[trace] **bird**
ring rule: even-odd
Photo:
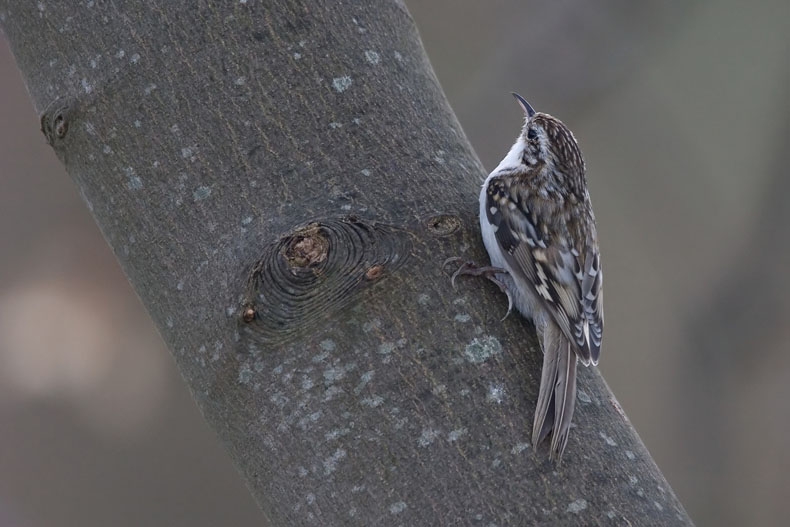
[[[595,219],[587,186],[585,161],[574,135],[562,121],[546,113],[537,112],[521,95],[513,93],[525,114],[524,124],[517,139],[504,158],[484,181],[479,198],[481,235],[491,261],[491,266],[478,266],[472,262],[464,262],[452,276],[453,287],[457,276],[466,275],[485,276],[498,285],[508,298],[507,318],[514,306],[522,316],[534,322],[543,352],[541,379],[532,432],[532,442],[536,447],[551,434],[549,458],[559,463],[566,448],[575,405],[577,363],[597,365],[600,354],[604,323],[601,262]],[[450,257],[445,263],[462,260]]]

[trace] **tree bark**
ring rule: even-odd
[[[1,2],[0,19],[42,120],[42,130],[70,174],[173,355],[202,412],[226,446],[271,525],[688,525],[692,524],[596,369],[581,369],[575,426],[562,465],[551,465],[545,446],[533,450],[529,438],[542,358],[531,326],[515,315],[500,323],[507,302],[494,286],[465,279],[455,292],[440,265],[451,255],[486,262],[477,227],[477,196],[484,171],[445,99],[403,2],[169,2],[157,4]]]

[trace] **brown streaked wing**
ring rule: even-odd
[[[572,254],[570,248],[556,237],[544,236],[540,224],[533,224],[527,203],[512,195],[510,190],[514,176],[504,175],[491,179],[488,186],[486,207],[488,220],[495,226],[497,240],[512,271],[518,274],[531,287],[573,346],[576,353],[585,365],[591,362],[591,349],[586,337],[584,327],[594,309],[588,310],[583,302],[582,287],[582,268],[578,258]]]

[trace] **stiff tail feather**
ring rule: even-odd
[[[543,331],[543,348],[544,354],[540,388],[533,426],[532,442],[536,446],[552,432],[549,458],[560,461],[566,445],[575,406],[577,358],[570,342],[552,320]]]

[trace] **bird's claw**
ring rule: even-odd
[[[466,273],[469,269],[473,269],[477,266],[473,262],[469,261],[465,261],[462,257],[451,257],[444,261],[442,265],[442,270],[448,265],[452,263],[456,263],[460,261],[463,261],[462,265],[452,274],[451,279],[451,285],[455,291],[457,291],[457,287],[455,283],[456,278],[460,275]]]
[[[465,260],[461,257],[455,256],[457,257],[451,257],[445,260],[442,265],[442,269],[443,269],[449,265],[449,264],[459,262],[457,261],[461,261]]]
[[[513,300],[510,292],[505,288],[503,289],[507,296],[508,300],[508,307],[507,311],[505,315],[499,322],[503,322],[510,314],[512,310],[513,306]]]
[[[461,257],[451,257],[444,261],[442,265],[442,269],[452,263],[463,262],[459,268],[451,275],[451,284],[454,290],[457,291],[457,287],[455,283],[456,278],[461,275],[483,276],[498,286],[500,290],[506,294],[508,299],[508,308],[506,314],[500,321],[504,321],[512,311],[514,305],[512,296],[510,292],[503,281],[497,278],[497,274],[506,274],[509,272],[505,269],[491,266],[479,266],[471,261],[465,260]]]

